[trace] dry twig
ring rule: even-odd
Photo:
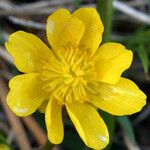
[[[62,1],[57,0],[55,1],[42,1],[34,2],[29,4],[19,5],[15,5],[11,3],[5,2],[0,2],[0,7],[2,10],[0,12],[0,16],[17,15],[34,15],[45,14],[49,14],[54,11],[58,6],[66,4],[72,5],[73,3],[73,1],[71,0],[60,0]],[[55,9],[54,8],[55,5]],[[38,12],[37,10],[38,8]]]
[[[21,123],[18,117],[13,114],[9,108],[6,102],[6,97],[8,90],[8,89],[4,81],[0,78],[0,86],[1,84],[0,93],[0,98],[2,106],[7,116],[9,122],[16,135],[16,139],[19,147],[20,147],[21,150],[31,150],[30,144],[27,138],[27,136]]]
[[[34,22],[36,21],[27,20],[20,18],[15,17],[13,16],[9,16],[8,19],[15,24],[17,24],[27,27],[35,28],[36,29],[45,30],[45,24],[44,23]]]
[[[11,64],[14,64],[12,57],[10,56],[8,52],[3,49],[5,48],[0,47],[0,56],[5,60]]]
[[[29,116],[27,117],[22,118],[22,119],[26,125],[29,130],[30,130],[32,134],[35,138],[41,147],[42,146],[45,144],[47,138],[46,135],[39,125],[32,116]],[[5,67],[5,65],[1,60],[0,63],[2,64],[1,68],[4,69],[2,70],[6,72],[9,73],[10,76],[10,77],[9,79],[13,77],[11,73],[10,75],[10,72],[8,72],[8,69],[6,65]]]
[[[35,138],[39,144],[40,146],[44,146],[45,143],[47,139],[47,136],[46,135],[39,125],[38,123],[37,125],[37,123],[32,116],[30,116],[26,117],[22,118],[22,119],[28,128],[32,133]]]
[[[120,11],[133,18],[143,23],[148,24],[150,25],[150,16],[145,14],[145,13],[138,11],[135,9],[129,6],[124,3],[117,0],[114,0],[113,3],[114,8],[115,8]]]

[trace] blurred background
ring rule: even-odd
[[[130,69],[122,75],[131,79],[138,84],[138,86],[147,94],[147,104],[141,112],[130,116],[117,117],[101,112],[102,115],[108,126],[110,132],[111,140],[106,150],[150,150],[150,101],[149,103],[150,95],[150,76],[149,72],[150,60],[150,0],[76,0],[5,0],[0,0],[0,150],[40,150],[45,149],[49,146],[54,150],[88,150],[78,135],[69,119],[65,121],[65,137],[61,145],[53,145],[47,142],[44,114],[36,112],[31,116],[21,118],[16,116],[11,112],[6,103],[6,95],[8,91],[8,82],[14,75],[20,74],[15,67],[11,57],[6,50],[4,44],[10,34],[18,30],[22,30],[33,33],[42,39],[46,44],[47,42],[45,31],[45,25],[47,17],[58,8],[63,7],[68,9],[72,12],[76,9],[82,7],[95,7],[99,12],[105,27],[105,31],[103,35],[103,42],[112,41],[121,43],[134,52],[134,60]]]

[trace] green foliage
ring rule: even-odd
[[[146,29],[148,30],[141,28],[143,29],[139,29],[133,36],[130,36],[127,40],[126,38],[126,42],[128,43],[128,45],[134,46],[132,45],[143,44],[149,44],[150,40],[150,29]]]
[[[129,118],[130,117],[124,116],[120,117],[117,117],[117,120],[120,125],[122,128],[124,132],[129,138],[133,144],[136,144],[136,141],[135,136],[132,125]]]
[[[150,29],[146,26],[144,25],[140,27],[133,35],[126,38],[120,40],[120,42],[125,43],[126,46],[138,55],[138,56],[141,61],[143,68],[144,72],[147,74],[149,70],[150,64]]]
[[[97,9],[101,17],[104,27],[103,39],[103,43],[106,42],[110,41],[111,34],[112,30],[112,25],[113,9],[112,2],[114,1],[110,0],[98,0],[97,3]],[[112,140],[114,136],[115,123],[115,119],[114,116],[111,115],[105,112],[101,111],[99,111],[107,126],[109,133],[110,138],[110,142],[106,148],[103,150],[107,150],[111,149]]]
[[[100,115],[103,119],[107,126],[109,133],[110,141],[108,145],[104,150],[108,150],[111,149],[112,142],[114,138],[115,127],[115,123],[116,119],[115,121],[115,116],[113,116],[109,114],[108,113],[101,110],[99,110],[99,113]]]
[[[69,126],[65,127],[65,136],[62,144],[61,144],[64,149],[67,150],[87,150],[87,148],[79,136],[77,132],[74,128],[73,126],[67,127]]]
[[[108,42],[110,39],[112,27],[112,21],[113,13],[112,0],[98,0],[97,3],[97,9],[100,15],[103,22],[104,28],[105,30],[104,31],[103,38],[103,42]]]
[[[139,30],[138,30],[131,36],[125,38],[124,34],[123,37],[124,38],[119,41],[124,42],[127,47],[131,49],[138,55],[140,60],[141,60],[145,74],[146,72],[147,74],[150,66],[150,30],[147,26],[143,25],[142,26]],[[105,112],[101,111],[99,111],[107,126],[109,131],[110,137],[110,144],[104,149],[106,150],[111,149],[112,139],[116,136],[114,135],[115,125],[115,121],[117,120],[124,132],[129,138],[133,144],[136,144],[136,141],[134,131],[131,123],[129,117],[124,116],[122,117],[117,117],[117,118]],[[110,41],[111,32],[112,28],[112,21],[113,15],[112,0],[97,0],[97,8],[103,21],[103,22],[105,29],[103,36],[103,42],[107,42]],[[63,143],[60,145],[66,150],[88,150],[91,149],[85,146],[85,145],[75,130],[71,123],[66,121],[65,124],[65,137]],[[43,129],[46,131],[45,123],[44,119],[44,115],[39,113],[40,112],[35,112],[34,116]],[[10,150],[9,143],[8,145],[6,137],[0,134],[0,146],[3,145],[5,149],[3,150]],[[5,34],[6,33],[1,30],[0,29],[1,34],[0,35],[0,43],[3,44],[5,40]],[[81,0],[75,0],[74,2],[75,8],[79,8],[81,5]],[[15,67],[11,67],[11,71],[15,74],[19,74]],[[149,13],[150,15],[150,0],[147,0]],[[47,143],[46,147],[50,147],[49,148],[53,146],[51,143],[47,142]],[[125,1],[129,1],[127,0],[122,0]]]
[[[150,61],[148,55],[148,53],[146,49],[144,44],[140,44],[139,47],[138,51],[137,51],[140,59],[142,63],[143,67],[145,73],[148,73],[148,70],[150,65]]]
[[[8,143],[7,142],[6,138],[1,134],[0,135],[0,149],[6,150],[10,150],[10,147]]]
[[[81,0],[75,0],[75,7],[78,8],[79,8],[81,4]]]

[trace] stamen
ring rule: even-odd
[[[85,86],[85,87],[87,90],[88,91],[93,94],[97,94],[96,95],[100,93],[89,86]]]
[[[79,87],[80,94],[81,92],[81,97],[86,97],[86,95],[85,88],[81,85],[79,84],[78,88]]]
[[[73,90],[74,99],[77,100],[79,99],[78,90],[76,86],[72,88]]]
[[[94,65],[92,64],[94,63],[89,62],[88,63],[84,65],[83,69],[86,70],[92,69]]]
[[[99,87],[99,83],[93,79],[94,80],[90,79],[89,78],[88,83],[91,83],[89,84],[93,85],[97,87]]]
[[[84,60],[82,59],[85,59],[86,54],[87,56],[87,52],[84,52],[82,55],[76,62],[78,65],[82,63],[80,62]]]
[[[70,53],[69,51],[66,62],[69,63],[71,58],[72,58],[74,51],[72,47],[70,46],[69,45],[70,50],[69,48]]]
[[[65,88],[60,88],[59,91],[54,91],[54,94],[57,99],[64,102],[64,101],[66,94],[66,93],[68,89],[68,87],[63,87]]]
[[[45,81],[49,80],[53,78],[54,80],[54,78],[58,78],[62,76],[59,74],[53,73],[55,72],[44,71],[43,73],[42,71],[42,76],[41,80],[44,81]]]
[[[72,64],[75,63],[75,60],[77,56],[78,48],[75,48],[74,50],[74,54],[71,59],[69,63],[70,63],[70,66],[74,65]]]
[[[65,98],[66,102],[67,102],[71,103],[72,101],[72,89],[69,89],[68,93],[67,93]]]
[[[63,49],[61,53],[58,53],[62,56],[60,56],[61,60],[60,61],[56,60],[52,60],[50,59],[42,63],[45,63],[44,67],[42,68],[43,70],[41,74],[42,78],[42,81],[46,82],[46,85],[42,88],[45,90],[49,92],[49,97],[57,99],[59,103],[64,104],[67,102],[71,103],[72,101],[76,100],[82,102],[83,102],[88,99],[87,98],[87,92],[89,92],[93,94],[98,94],[98,91],[96,90],[99,85],[96,81],[96,76],[95,69],[93,63],[88,60],[89,56],[86,50],[81,54],[78,48],[72,47],[69,43],[68,46]]]

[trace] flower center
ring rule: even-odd
[[[68,85],[72,84],[75,79],[71,74],[65,74],[64,77],[64,81],[63,79],[64,84]]]
[[[87,92],[97,93],[95,86],[97,86],[97,83],[95,79],[96,75],[93,63],[90,61],[89,56],[87,52],[83,52],[77,48],[73,49],[72,47],[68,46],[63,53],[63,50],[61,56],[61,61],[56,60],[58,59],[52,61],[52,60],[47,61],[43,66],[42,75],[42,80],[46,82],[44,89],[50,93],[50,98],[54,98],[58,100],[61,104],[65,104],[67,102],[78,101],[82,102],[88,100],[87,96]]]

